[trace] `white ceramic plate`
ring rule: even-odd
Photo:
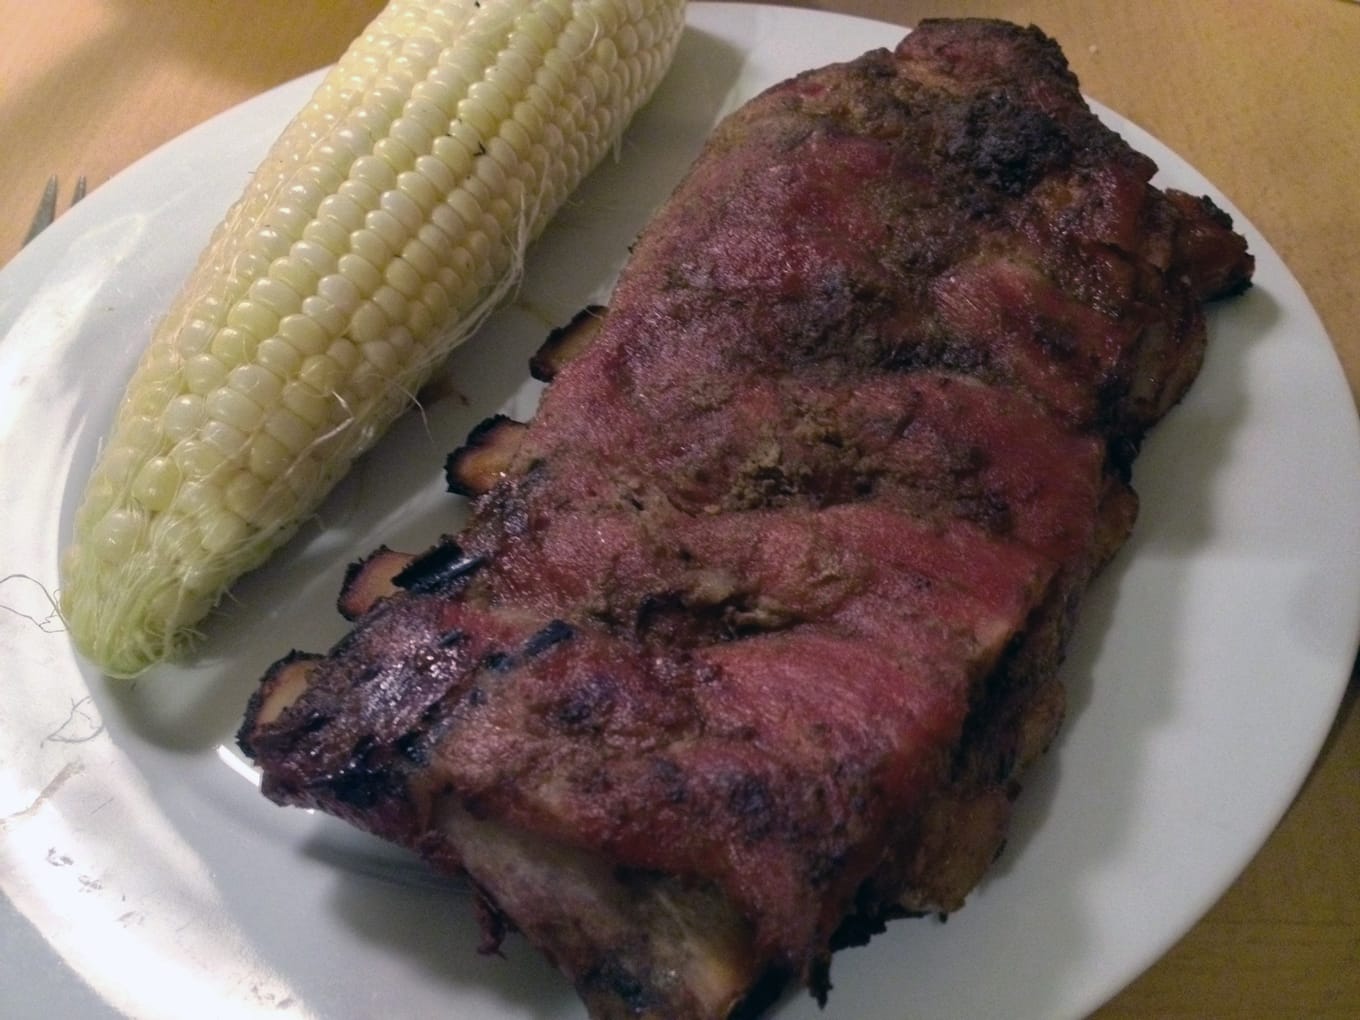
[[[237,589],[194,667],[160,670],[130,686],[107,683],[73,655],[45,597],[84,477],[138,350],[211,228],[316,78],[284,86],[194,130],[99,189],[0,273],[0,633],[6,661],[0,711],[0,879],[5,895],[0,1013],[30,1015],[413,1017],[582,1017],[572,991],[531,950],[512,940],[506,961],[480,958],[468,892],[431,876],[406,856],[323,816],[276,808],[260,797],[231,743],[245,700],[265,665],[292,647],[323,649],[343,630],[331,607],[344,563],[382,541],[417,549],[459,522],[460,502],[442,493],[441,460],[475,422],[501,407],[526,417],[536,400],[524,364],[548,327],[606,293],[631,238],[688,163],[717,116],[786,74],[896,41],[902,30],[856,19],[764,7],[697,4],[674,71],[613,162],[600,170],[535,251],[520,297],[452,360],[459,393],[406,420],[327,504],[324,521]],[[1328,340],[1299,287],[1267,243],[1238,215],[1258,260],[1257,288],[1213,313],[1211,355],[1195,391],[1150,442],[1136,472],[1145,508],[1134,539],[1090,595],[1066,670],[1073,710],[1057,748],[1031,777],[1009,849],[967,907],[948,922],[899,922],[869,946],[837,956],[828,1011],[798,995],[776,1010],[780,1019],[821,1017],[919,1017],[1056,1017],[1084,1015],[1162,954],[1213,902],[1256,852],[1298,789],[1331,722],[1356,648],[1360,603],[1360,442],[1351,402]],[[1110,120],[1163,167],[1165,182],[1227,200],[1157,141],[1110,114]]]

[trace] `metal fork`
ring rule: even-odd
[[[58,176],[54,174],[48,180],[28,231],[23,242],[24,246],[31,241],[50,225],[56,217],[56,209],[59,186]],[[70,205],[73,206],[85,196],[87,183],[84,175],[78,178],[72,194]]]

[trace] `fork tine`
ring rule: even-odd
[[[87,189],[87,181],[85,176],[81,175],[77,181],[72,195],[71,204],[73,206],[85,197]]]
[[[47,182],[40,201],[29,229],[22,244],[27,244],[53,222],[55,215],[58,186],[58,179],[56,175],[52,175]]]

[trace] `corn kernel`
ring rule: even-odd
[[[309,446],[316,436],[315,430],[311,424],[285,407],[277,407],[270,411],[263,426],[263,433],[281,445],[293,455],[299,454]]]
[[[384,265],[393,258],[394,250],[375,229],[365,226],[351,235],[350,242],[352,252],[376,267]],[[366,222],[373,216],[366,217]]]
[[[419,151],[428,152],[435,138],[443,134],[450,119],[437,104],[430,100],[422,90],[426,83],[422,82],[413,91],[412,96],[403,111],[403,116],[419,125],[426,136],[426,145]]]
[[[274,405],[278,400],[283,383],[279,377],[259,364],[249,364],[239,366],[231,371],[228,377],[228,386],[262,408]]]
[[[357,345],[349,339],[344,337],[339,337],[327,348],[327,353],[342,369],[345,373],[349,373],[359,364],[360,356]]]
[[[300,380],[317,392],[328,393],[337,389],[344,382],[345,373],[335,360],[324,354],[310,356],[305,359],[298,374]]]
[[[145,514],[129,508],[111,511],[103,516],[94,526],[90,536],[89,547],[92,552],[107,563],[117,563],[127,557],[135,547],[145,522]]]
[[[281,379],[292,375],[301,363],[301,356],[296,347],[281,335],[276,335],[263,340],[256,350],[256,359],[258,364]]]
[[[279,317],[298,312],[301,302],[301,295],[275,276],[271,275],[258,278],[248,291],[249,301],[241,303],[238,307],[250,303],[268,312],[272,318],[267,328],[257,330],[257,334],[263,338],[272,334],[277,327]],[[278,263],[277,258],[271,266],[271,272]]]
[[[180,392],[180,385],[174,377],[154,379],[144,383],[129,399],[128,406],[137,416],[155,421],[168,401]]]
[[[142,449],[124,443],[111,446],[105,455],[100,467],[103,477],[113,486],[122,487],[128,484],[146,456]]]
[[[176,445],[171,455],[184,478],[199,479],[208,477],[225,463],[226,457],[212,445],[200,439],[188,439]]]
[[[380,208],[376,208],[369,211],[365,218],[365,226],[384,242],[383,243],[393,252],[399,251],[409,235],[407,231],[398,220],[385,210]]]
[[[363,295],[353,281],[341,271],[324,277],[318,284],[318,296],[328,301],[343,315],[352,315],[363,299]]]
[[[376,143],[374,147],[374,155],[378,157],[396,173],[407,172],[414,163],[416,153],[401,141],[394,137],[389,135]]]
[[[319,280],[317,293],[308,296],[303,303],[302,316],[311,320],[322,332],[325,337],[336,335],[343,332],[347,319],[346,314],[322,293]],[[284,326],[281,322],[281,333]]]
[[[428,179],[421,173],[414,171],[406,171],[398,176],[398,192],[415,204],[419,213],[419,219],[412,229],[418,229],[425,220],[429,212],[442,198]]]
[[[392,345],[384,340],[374,340],[363,344],[360,348],[366,360],[385,376],[391,376],[396,373],[398,366],[398,359]]]
[[[252,360],[260,338],[253,333],[237,326],[229,325],[219,329],[210,346],[210,351],[224,366],[242,364]]]
[[[411,117],[404,116],[397,119],[392,125],[391,136],[407,147],[413,155],[428,151],[432,143],[432,133],[426,129],[419,121]]]
[[[436,139],[433,148],[433,156],[447,168],[451,177],[456,180],[463,178],[471,171],[473,160],[473,151],[457,138],[446,135]]]
[[[446,124],[456,116],[458,98],[465,92],[468,82],[466,76],[458,69],[443,65],[431,71],[426,81],[417,86],[414,95],[423,100],[429,102],[440,110],[444,117]]]
[[[227,509],[247,521],[251,520],[264,501],[267,487],[255,474],[247,469],[236,473],[227,483],[224,489],[224,501]]]
[[[387,212],[400,223],[406,236],[414,234],[426,220],[426,215],[415,201],[401,190],[392,190],[381,196],[380,208]]]
[[[287,383],[284,388],[282,398],[283,406],[304,421],[315,427],[323,425],[328,419],[333,401],[300,381]]]
[[[413,238],[407,245],[401,258],[394,258],[387,263],[384,279],[387,288],[380,288],[378,293],[390,288],[407,297],[416,296],[423,282],[422,276],[412,264],[406,253],[412,251],[413,246],[420,244]],[[419,246],[427,252],[423,245]]]
[[[444,201],[449,192],[457,186],[457,180],[446,163],[433,154],[425,154],[417,158],[413,172],[423,177],[429,186],[434,198],[429,207],[431,209],[440,202]]]
[[[430,303],[422,298],[408,302],[405,325],[413,335],[424,338],[433,330],[436,323],[441,320],[432,312]]]
[[[339,273],[353,285],[358,295],[366,297],[372,294],[382,282],[382,276],[373,263],[353,252],[341,257],[338,264]]]
[[[266,223],[276,231],[278,236],[298,236],[312,217],[306,208],[290,204],[280,204],[270,209]],[[252,266],[241,274],[252,276],[259,274],[260,269],[256,266]],[[271,260],[281,252],[266,252],[266,257]],[[244,265],[239,265],[238,271],[245,269]]]
[[[266,422],[264,430],[254,438],[249,451],[248,467],[251,472],[265,482],[271,481],[285,472],[292,460],[292,451],[269,432],[269,422]]]
[[[389,324],[404,320],[407,312],[407,299],[392,286],[385,284],[377,289],[370,300],[374,306],[381,311],[384,317],[384,321]],[[395,260],[392,265],[398,264]]]
[[[190,436],[199,428],[206,416],[206,412],[203,397],[193,393],[183,393],[170,401],[161,417],[161,428],[168,440],[172,442],[177,442]]]
[[[158,425],[158,418],[141,412],[136,408],[130,407],[127,415],[119,421],[119,431],[122,444],[115,444],[137,452],[144,456],[149,456],[158,452],[162,438]]]
[[[432,317],[436,320],[442,320],[447,313],[449,299],[447,290],[442,286],[432,280],[424,285],[421,292],[421,301],[429,310]]]
[[[258,427],[263,417],[262,407],[228,384],[213,391],[206,397],[206,407],[209,418],[227,424],[244,431],[249,431]]]
[[[371,301],[366,301],[355,311],[350,324],[350,333],[362,349],[381,338],[390,324],[386,315],[380,307]]]
[[[270,262],[286,255],[292,240],[299,235],[295,230],[282,231],[273,225],[263,224],[256,237],[256,248],[263,260]],[[304,223],[311,218],[311,210],[293,202],[300,220]],[[261,269],[259,273],[266,271]]]
[[[200,523],[202,547],[211,554],[224,553],[241,545],[249,534],[249,527],[245,520],[232,511],[222,508]]]
[[[323,229],[317,224],[329,221],[338,226],[345,236],[362,225],[364,208],[341,189],[323,200],[318,210],[316,218],[309,226],[309,230],[319,231]],[[325,247],[333,251],[341,250],[333,244],[323,243],[318,240]],[[309,239],[307,235],[304,231],[303,237]]]
[[[179,352],[185,357],[202,352],[208,347],[216,330],[216,325],[204,317],[189,319],[179,332]]]
[[[199,435],[203,442],[217,450],[226,458],[236,458],[249,444],[251,430],[242,428],[236,425],[216,417],[211,417],[200,430]],[[211,397],[209,401],[211,416]]]
[[[320,274],[293,253],[274,260],[270,267],[268,280],[287,289],[288,295],[279,294],[280,298],[288,302],[287,308],[274,301],[260,299],[262,303],[271,308],[282,317],[298,311],[301,303],[301,295],[310,293],[315,287]]]
[[[304,300],[302,314],[287,316],[280,322],[278,336],[291,345],[298,354],[303,356],[323,351],[329,340],[329,335],[325,327],[319,320],[323,318],[315,304],[308,308],[309,299]]]
[[[169,508],[181,481],[181,476],[178,468],[174,461],[166,457],[155,457],[145,462],[132,484],[132,496],[149,511],[162,511]]]
[[[399,262],[413,269],[418,278],[417,286],[423,285],[424,281],[433,279],[441,266],[447,263],[454,246],[448,234],[433,222],[428,222],[422,226],[417,236],[402,250]]]
[[[481,214],[481,203],[479,199],[470,193],[470,189],[462,188],[451,196],[447,204],[441,208],[450,210],[462,218],[463,227],[458,232],[475,227],[480,222]]]
[[[332,248],[313,240],[299,239],[290,250],[290,257],[318,278],[334,271],[336,260],[336,253]],[[308,227],[314,236],[321,230],[314,224]],[[314,289],[314,281],[307,290]]]

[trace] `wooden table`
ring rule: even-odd
[[[1061,41],[1087,92],[1145,127],[1214,181],[1262,230],[1302,282],[1330,332],[1354,393],[1360,393],[1360,7],[1342,0],[1047,0],[978,0],[950,3],[919,0],[810,0],[794,5],[843,11],[908,25],[923,17],[966,12],[1037,23]],[[0,138],[0,265],[15,255],[47,175],[60,174],[64,197],[79,174],[94,188],[156,146],[211,115],[286,80],[333,60],[382,4],[376,0],[0,0]],[[1304,790],[1263,851],[1225,897],[1168,955],[1097,1014],[1101,1017],[1360,1017],[1360,719],[1353,681],[1340,717]]]

